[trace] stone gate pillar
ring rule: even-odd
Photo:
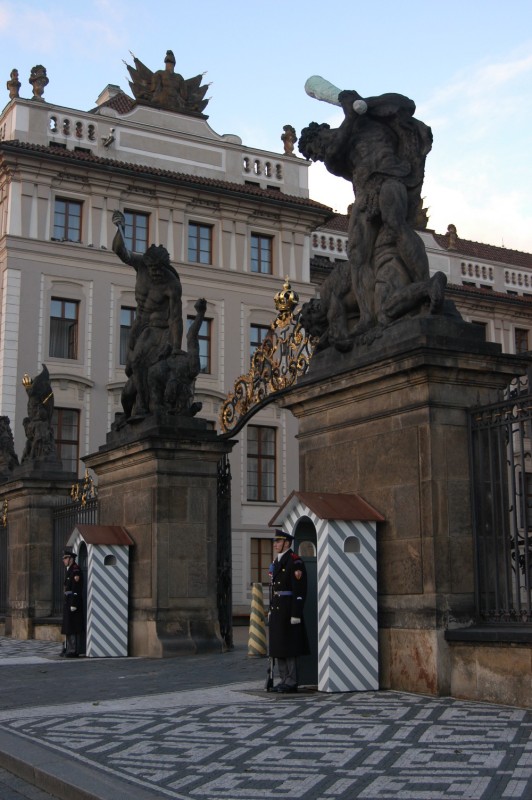
[[[142,423],[127,425],[120,432],[108,434],[108,443],[97,452],[88,456],[83,461],[98,475],[99,520],[101,525],[119,525],[126,528],[134,542],[131,552],[130,573],[129,655],[159,657],[223,649],[218,620],[217,601],[217,467],[222,456],[230,451],[234,443],[219,439],[203,420],[183,419],[168,425],[158,424],[150,418]]]
[[[67,501],[75,474],[50,470],[46,478],[44,469],[34,470],[21,467],[15,470],[16,476],[0,486],[0,505],[7,501],[6,517],[8,536],[8,612],[6,616],[5,633],[16,639],[27,639],[38,638],[34,621],[47,619],[52,615],[53,601],[54,510],[60,497]]]
[[[328,349],[314,356],[308,374],[281,402],[299,419],[300,491],[358,494],[381,512],[386,521],[378,526],[378,581],[380,660],[380,687],[431,694],[448,694],[450,683],[450,652],[443,633],[447,627],[470,624],[474,613],[474,576],[468,445],[467,410],[476,405],[495,401],[497,392],[526,367],[522,357],[501,354],[501,346],[483,341],[483,334],[469,323],[429,318],[405,321],[386,330],[381,338],[348,354]]]

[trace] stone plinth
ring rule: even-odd
[[[67,501],[75,474],[60,472],[43,477],[46,471],[24,465],[14,470],[12,479],[0,486],[0,504],[7,500],[8,550],[8,598],[9,604],[5,632],[15,639],[34,639],[34,619],[51,617],[53,606],[53,535],[54,527],[53,512],[60,497]]]
[[[431,318],[399,322],[372,344],[343,355],[327,350],[314,357],[308,375],[281,401],[299,420],[301,491],[359,494],[386,518],[378,527],[378,572],[381,687],[433,694],[448,694],[451,683],[451,653],[443,634],[447,627],[471,624],[474,611],[474,581],[467,422],[467,409],[496,400],[496,392],[526,367],[522,358],[501,355],[500,346],[483,342],[479,330],[465,322]]]
[[[98,453],[85,457],[84,462],[98,475],[99,520],[102,525],[120,525],[126,528],[134,542],[130,552],[130,592],[129,631],[130,655],[160,657],[223,649],[219,628],[217,606],[217,469],[220,459],[231,450],[233,443],[221,440],[200,420],[185,420],[183,423],[147,420],[139,425],[130,425],[108,436],[108,443]]]

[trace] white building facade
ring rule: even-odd
[[[309,276],[311,233],[330,216],[330,209],[308,198],[308,163],[292,154],[261,151],[244,146],[237,135],[217,135],[205,118],[140,106],[113,85],[100,94],[98,107],[87,113],[38,100],[12,97],[0,116],[0,414],[9,416],[19,457],[26,442],[22,423],[28,399],[21,381],[25,372],[34,377],[46,363],[54,390],[56,439],[64,467],[83,475],[83,456],[99,450],[121,405],[120,394],[125,381],[125,348],[135,309],[135,273],[110,250],[115,230],[111,215],[116,208],[125,214],[128,247],[142,253],[150,244],[163,244],[179,273],[183,288],[183,318],[193,317],[195,300],[206,297],[208,314],[200,332],[202,371],[196,382],[197,399],[204,403],[200,415],[218,428],[219,408],[238,376],[249,371],[250,357],[276,315],[273,299],[287,277],[302,301],[313,293]],[[271,557],[271,531],[267,524],[279,503],[299,484],[295,419],[273,404],[261,411],[241,433],[231,456],[234,614],[249,614],[252,583],[264,579]]]

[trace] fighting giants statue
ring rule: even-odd
[[[19,461],[14,449],[14,441],[13,434],[11,429],[9,417],[5,416],[0,416],[0,482],[8,480],[12,475],[14,468],[19,465]]]
[[[27,439],[21,460],[22,465],[28,462],[35,466],[54,466],[61,469],[61,462],[57,454],[52,423],[54,407],[54,397],[47,367],[43,363],[41,373],[33,380],[26,373],[22,381],[28,395],[27,416],[22,420]]]
[[[121,400],[124,411],[124,422],[137,420],[158,412],[177,415],[194,416],[201,408],[201,404],[193,402],[195,379],[200,371],[199,344],[198,334],[206,312],[206,301],[202,298],[195,303],[196,316],[187,333],[187,352],[181,349],[183,331],[181,282],[178,273],[170,264],[168,251],[164,247],[152,245],[143,255],[131,253],[126,246],[124,236],[124,215],[116,210],[112,216],[117,229],[113,242],[113,249],[123,262],[133,267],[136,272],[135,296],[137,304],[136,315],[130,334],[125,370],[128,379],[122,392]]]
[[[415,103],[403,95],[391,93],[363,99],[356,91],[341,91],[316,75],[308,80],[305,89],[309,95],[341,106],[346,116],[338,129],[330,129],[329,125],[312,123],[301,132],[298,150],[309,160],[321,160],[331,173],[352,181],[356,198],[350,214],[348,236],[348,274],[331,275],[326,306],[318,301],[303,311],[314,319],[314,332],[322,336],[321,346],[331,343],[341,350],[350,349],[357,340],[368,340],[379,329],[404,316],[442,313],[446,278],[440,271],[431,278],[424,244],[413,228],[420,208],[425,159],[431,148],[432,136],[430,128],[414,117]],[[348,320],[354,317],[357,323],[351,328]]]

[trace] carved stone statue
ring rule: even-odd
[[[186,352],[181,349],[183,333],[182,304],[182,289],[178,272],[171,266],[168,252],[164,247],[151,245],[143,255],[131,253],[125,244],[124,235],[124,218],[120,211],[115,211],[112,218],[117,228],[112,247],[121,260],[135,269],[136,273],[135,295],[137,304],[136,315],[130,334],[125,370],[128,379],[122,393],[121,401],[124,411],[124,422],[137,420],[158,412],[192,416],[200,410],[201,404],[193,402],[194,382],[200,371],[198,334],[206,309],[206,300],[198,300],[195,307],[197,315],[188,332]]]
[[[20,463],[14,449],[14,441],[10,423],[9,417],[5,416],[0,416],[0,480],[5,481],[10,477],[13,470]]]
[[[341,91],[317,76],[307,81],[306,90],[312,96],[341,105],[345,118],[338,129],[332,129],[326,124],[312,123],[301,132],[298,149],[308,160],[322,160],[330,172],[352,182],[355,196],[349,219],[347,251],[350,277],[350,288],[358,309],[356,324],[348,329],[344,327],[345,318],[335,319],[335,299],[330,297],[325,314],[335,320],[335,329],[329,331],[328,340],[340,350],[350,349],[358,338],[375,328],[382,328],[404,316],[441,313],[444,305],[445,275],[441,272],[430,278],[428,260],[423,242],[414,229],[420,206],[425,160],[432,146],[431,128],[414,118],[415,103],[403,95],[390,93],[374,97],[363,98],[355,90]],[[343,297],[347,296],[344,274],[337,282]]]
[[[166,69],[153,72],[133,55],[135,67],[125,64],[131,77],[130,86],[138,104],[180,113],[208,118],[202,113],[208,103],[204,96],[208,88],[208,84],[202,85],[203,74],[185,80],[181,74],[175,72],[175,65],[176,61],[172,51],[168,50],[164,60]]]
[[[54,397],[49,378],[48,368],[43,363],[43,368],[40,374],[33,380],[28,376],[24,376],[23,383],[28,396],[27,417],[22,420],[27,439],[20,463],[31,462],[36,466],[45,463],[53,463],[60,466],[60,461],[57,454],[52,424],[52,418],[54,407]]]
[[[31,70],[29,82],[33,87],[33,95],[32,100],[43,101],[43,95],[45,87],[48,85],[49,81],[45,67],[41,65],[36,65]]]
[[[19,97],[19,92],[21,84],[19,78],[19,74],[17,69],[13,69],[10,74],[10,79],[6,84],[9,94],[10,99],[14,99]]]
[[[281,135],[281,139],[284,145],[284,153],[287,155],[293,155],[294,147],[297,140],[297,135],[295,130],[293,126],[286,124],[288,125],[283,126],[283,134]]]

